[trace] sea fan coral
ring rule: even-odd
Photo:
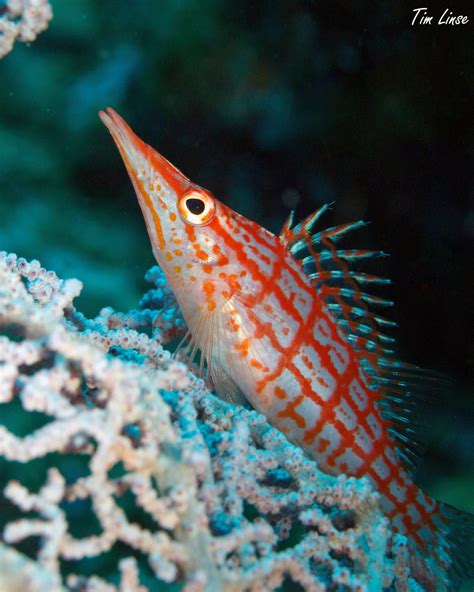
[[[0,6],[0,20],[0,59],[12,50],[15,40],[19,40],[23,42],[31,42],[35,40],[38,34],[47,29],[52,16],[52,9],[48,0],[7,0],[6,5],[2,11]]]
[[[410,577],[405,538],[391,533],[378,505],[378,496],[364,479],[327,476],[257,412],[220,401],[185,364],[174,359],[163,346],[185,332],[185,326],[159,268],[152,268],[146,278],[155,285],[143,298],[138,309],[124,314],[105,308],[96,319],[87,319],[72,306],[82,287],[78,280],[62,280],[39,264],[2,253],[0,257],[0,523],[4,525],[0,553],[0,587],[2,591],[136,591],[159,590],[214,591],[267,591],[279,589],[379,591],[422,590]]]

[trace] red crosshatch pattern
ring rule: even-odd
[[[249,271],[251,280],[257,288],[254,298],[255,307],[246,314],[246,338],[255,341],[265,338],[266,371],[255,371],[256,389],[248,398],[267,414],[280,429],[302,444],[330,474],[345,473],[359,477],[367,476],[382,496],[382,505],[397,530],[409,536],[424,550],[427,541],[418,533],[429,524],[437,529],[435,522],[438,518],[437,503],[420,492],[394,453],[394,445],[376,403],[381,395],[371,390],[362,370],[359,357],[301,269],[276,236],[262,233],[261,227],[246,220],[243,225],[247,238],[266,250],[263,272],[260,251],[247,251],[241,232],[236,232],[237,222],[216,220],[212,228],[221,240],[231,245],[239,264]],[[278,324],[284,318],[288,330],[282,340]],[[272,258],[273,269],[268,273],[268,251]],[[271,305],[264,315],[258,313],[266,304]],[[272,311],[277,322],[272,322]]]
[[[390,322],[368,310],[368,305],[389,306],[391,301],[362,292],[361,285],[387,282],[377,276],[351,271],[348,262],[362,260],[375,255],[369,250],[337,250],[336,244],[340,237],[365,224],[358,222],[331,228],[313,235],[312,228],[329,206],[323,207],[294,228],[290,216],[280,235],[276,236],[222,204],[207,191],[196,186],[164,158],[140,140],[114,111],[100,114],[118,146],[138,196],[157,261],[166,273],[189,328],[190,342],[186,346],[192,357],[199,347],[219,394],[237,396],[235,384],[254,407],[266,415],[270,421],[305,449],[327,473],[367,476],[381,496],[382,508],[396,530],[410,537],[414,565],[420,565],[422,576],[430,578],[429,569],[423,570],[426,555],[434,558],[442,573],[446,573],[450,541],[447,536],[445,507],[428,497],[415,485],[396,452],[391,423],[381,413],[384,393],[391,353],[386,346],[392,341],[379,330]],[[188,220],[184,201],[187,195],[203,202],[203,220]],[[392,383],[392,389],[399,395],[402,388]]]

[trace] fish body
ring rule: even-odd
[[[302,446],[326,473],[368,477],[381,497],[381,506],[396,531],[408,536],[413,570],[429,590],[450,590],[450,571],[466,569],[454,558],[456,545],[472,535],[472,519],[428,497],[415,483],[409,472],[416,453],[410,445],[401,448],[411,438],[409,416],[411,399],[404,405],[404,390],[414,396],[423,374],[414,367],[397,362],[386,347],[389,340],[379,329],[390,322],[370,311],[369,303],[385,306],[391,303],[362,292],[360,285],[383,282],[380,278],[351,271],[348,263],[378,254],[365,251],[337,250],[338,239],[363,223],[348,224],[316,233],[312,230],[327,206],[294,227],[290,216],[279,237],[218,201],[210,192],[197,186],[137,136],[111,108],[100,116],[110,131],[120,151],[140,202],[155,256],[175,294],[190,332],[189,351],[200,350],[218,394],[237,402],[242,396],[290,439]]]

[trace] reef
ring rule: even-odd
[[[411,577],[406,539],[392,532],[378,505],[378,495],[364,479],[328,476],[254,410],[234,406],[216,397],[197,369],[173,357],[168,349],[187,329],[161,271],[155,266],[145,276],[152,286],[136,309],[122,314],[105,307],[95,319],[86,318],[72,303],[83,287],[77,279],[62,280],[35,260],[28,262],[12,254],[0,253],[0,573],[1,591],[143,592],[156,590],[211,591],[269,591],[273,590],[340,591],[422,591]]]
[[[50,3],[46,0],[7,0],[6,4],[0,12],[0,59],[11,51],[16,40],[24,42],[31,42],[35,40],[38,34],[46,30],[53,15]]]

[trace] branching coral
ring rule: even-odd
[[[327,590],[421,590],[410,577],[404,538],[392,535],[378,507],[378,498],[365,480],[329,477],[255,411],[232,406],[220,400],[182,363],[175,360],[163,346],[186,330],[173,298],[158,268],[151,269],[146,278],[155,284],[135,310],[123,315],[105,308],[96,319],[87,319],[71,304],[82,288],[78,280],[62,280],[35,261],[29,262],[4,253],[0,255],[0,411],[13,407],[28,428],[21,436],[0,419],[0,457],[11,480],[0,479],[3,502],[11,505],[0,545],[0,587],[2,591],[142,591],[162,589],[197,591],[271,591],[283,586],[315,592]],[[25,484],[39,459],[44,464],[37,491]],[[73,522],[88,526],[97,522],[96,532],[77,535]],[[71,472],[62,461],[79,461]],[[27,547],[27,542],[39,538],[39,545]]]
[[[38,34],[46,30],[53,15],[51,6],[47,0],[7,0],[6,5],[0,15],[0,59],[11,51],[16,40],[24,42],[31,42],[35,40]]]

